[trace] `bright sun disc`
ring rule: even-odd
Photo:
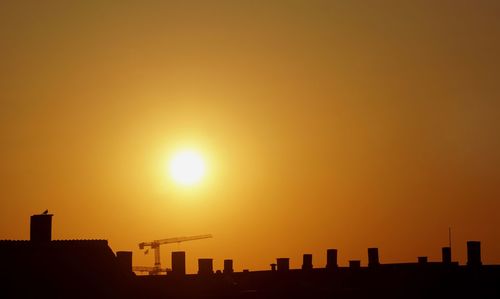
[[[201,156],[197,153],[193,151],[187,150],[175,154],[170,163],[170,174],[175,182],[179,184],[187,186],[195,184],[201,181],[205,173],[205,165],[203,160]]]

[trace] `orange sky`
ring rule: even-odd
[[[291,267],[300,267],[302,253],[314,253],[314,266],[324,266],[326,248],[338,248],[341,266],[351,259],[366,261],[366,247],[379,246],[381,262],[415,261],[417,256],[428,255],[431,261],[440,259],[440,247],[447,245],[448,226],[453,227],[455,259],[465,263],[465,240],[482,240],[484,263],[500,263],[500,22],[500,1],[101,1],[1,1],[0,8],[0,239],[28,239],[30,215],[48,209],[54,213],[54,237],[60,239],[83,238],[106,238],[114,250],[134,250],[135,265],[152,265],[154,257],[141,254],[136,244],[153,239],[211,233],[214,239],[189,242],[162,249],[164,265],[171,249],[187,251],[188,270],[194,272],[197,257],[214,257],[216,270],[221,268],[223,258],[234,258],[235,269],[265,269],[277,257],[291,257]],[[208,160],[206,181],[194,189],[176,188],[165,172],[165,163],[173,152],[183,147],[197,148]]]

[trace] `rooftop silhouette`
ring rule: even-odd
[[[359,260],[351,260],[348,267],[339,267],[337,263],[338,249],[326,249],[327,264],[315,267],[313,254],[304,254],[301,269],[290,269],[290,258],[283,257],[277,258],[268,271],[252,271],[234,272],[232,259],[226,259],[222,270],[214,269],[212,258],[198,258],[198,274],[186,274],[186,252],[176,251],[171,253],[172,269],[165,275],[135,275],[132,269],[132,251],[113,252],[106,240],[51,240],[52,214],[45,213],[31,216],[30,240],[0,240],[0,261],[3,268],[0,279],[1,298],[233,298],[365,298],[369,297],[392,298],[422,298],[437,297],[452,298],[467,295],[471,298],[500,298],[500,265],[483,265],[481,257],[481,243],[477,241],[467,241],[467,265],[452,261],[451,247],[442,247],[442,262],[429,262],[426,256],[420,256],[415,262],[386,264],[380,262],[378,248],[368,248],[368,265],[362,265]]]

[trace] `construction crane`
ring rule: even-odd
[[[179,243],[187,241],[197,240],[201,239],[212,238],[212,234],[207,234],[205,235],[200,235],[184,237],[168,238],[166,239],[156,240],[149,242],[143,242],[139,243],[139,249],[143,250],[144,248],[149,247],[154,251],[155,262],[153,267],[134,267],[134,271],[145,272],[149,272],[150,275],[156,275],[161,273],[166,272],[171,269],[161,268],[160,257],[160,245],[175,243]],[[145,254],[149,253],[149,249],[146,249]]]

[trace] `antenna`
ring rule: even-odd
[[[451,250],[452,243],[452,240],[451,227],[449,227],[448,232],[449,242],[449,246]]]

